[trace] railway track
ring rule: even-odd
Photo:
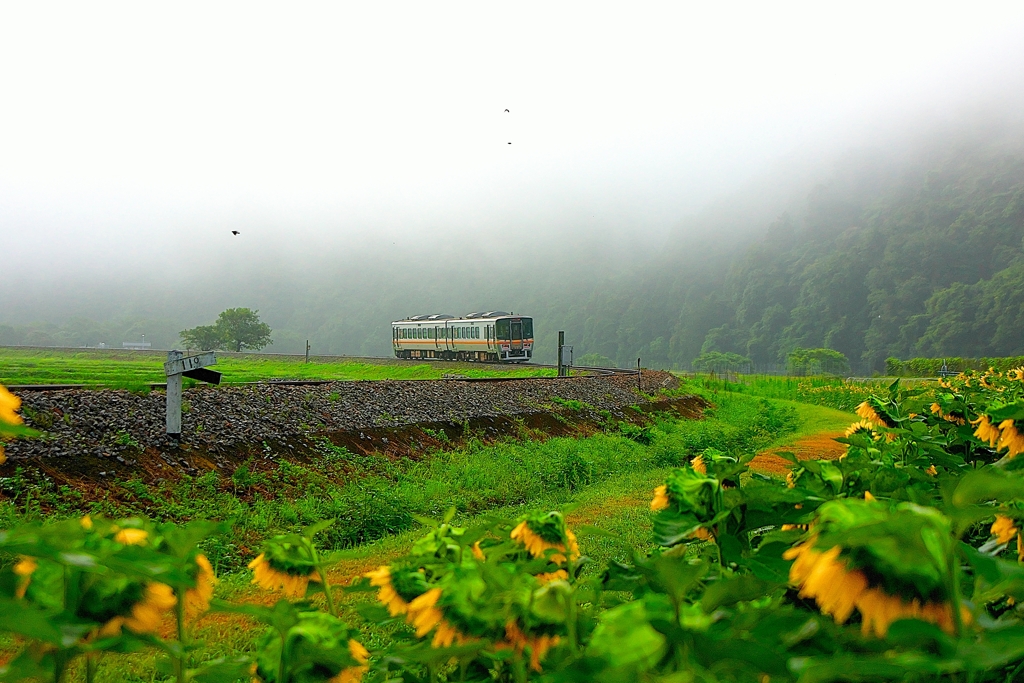
[[[454,381],[478,383],[487,382],[503,382],[530,379],[555,381],[566,378],[554,377],[465,377],[452,372],[438,380],[385,380],[418,382],[427,381]],[[8,390],[25,392],[52,391],[72,389],[103,389],[105,385],[73,384],[32,384],[30,385],[7,385]],[[287,380],[268,379],[254,382],[231,383],[230,386],[250,386],[255,385],[278,386],[313,386],[327,384],[338,381],[367,381],[365,380]],[[616,375],[637,376],[640,371],[632,369],[597,367],[571,368],[580,374],[571,375],[575,377],[604,377]],[[166,383],[148,383],[149,389],[166,389]],[[476,362],[476,364],[508,367],[508,363],[490,362]],[[391,357],[357,357],[368,360],[402,360]],[[527,367],[557,369],[557,365],[531,364]],[[425,362],[425,358],[416,360],[404,362]],[[344,357],[351,360],[356,357]]]

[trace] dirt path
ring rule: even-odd
[[[776,454],[780,452],[790,452],[795,454],[798,459],[803,460],[817,459],[826,460],[834,460],[846,453],[846,445],[834,441],[836,437],[843,436],[843,432],[822,432],[799,439],[791,444],[774,448],[761,453],[751,461],[750,467],[766,474],[784,475],[791,467],[792,463]]]

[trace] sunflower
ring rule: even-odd
[[[698,455],[692,459],[690,464],[693,469],[697,472],[703,475],[707,475],[707,463],[702,455]]]
[[[185,604],[186,612],[193,617],[208,610],[215,586],[218,580],[210,563],[206,556],[200,553],[196,555],[195,562],[196,566],[195,579],[196,584],[194,588],[188,589],[185,594]]]
[[[875,408],[866,400],[857,407],[855,413],[873,428],[883,428],[889,426],[885,418],[877,412]]]
[[[254,577],[251,583],[256,584],[268,591],[281,590],[287,597],[303,597],[306,593],[310,581],[319,582],[315,567],[297,567],[279,568],[275,567],[273,561],[265,557],[266,553],[262,553],[247,566],[254,570]],[[303,571],[306,573],[297,573]]]
[[[93,632],[93,637],[111,637],[119,635],[124,627],[137,634],[149,634],[156,633],[161,627],[164,617],[169,614],[177,602],[171,587],[161,583],[151,582],[146,585],[139,599],[131,606],[128,615],[114,616]]]
[[[506,623],[506,646],[510,647],[521,655],[527,646],[530,650],[530,666],[535,671],[542,671],[541,662],[551,648],[557,646],[560,641],[559,635],[527,635],[520,628],[516,621],[512,620]]]
[[[165,615],[176,605],[176,599],[170,586],[160,583],[152,582],[147,584],[143,599],[132,607],[131,614],[124,621],[124,626],[137,633],[155,633],[159,628]]]
[[[442,595],[441,588],[432,588],[408,603],[406,621],[414,628],[416,637],[423,637],[437,627],[430,646],[435,648],[450,647],[453,643],[464,644],[473,640],[461,632],[444,618],[444,614],[437,605]]]
[[[995,521],[991,527],[990,532],[997,540],[1001,544],[1007,543],[1011,540],[1018,534],[1018,530],[1014,524],[1014,520],[1003,515],[997,515]]]
[[[981,415],[975,420],[971,420],[971,425],[978,425],[973,435],[984,442],[988,443],[990,448],[995,448],[1000,438],[1000,430],[993,425],[987,415]]]
[[[854,423],[847,428],[844,433],[847,438],[857,433],[864,432],[868,433],[870,436],[874,437],[874,430],[875,428],[873,423],[867,420],[861,420]]]
[[[931,464],[925,471],[924,469],[925,473],[932,477],[937,476],[937,471],[934,465],[935,464]]]
[[[553,572],[546,572],[535,575],[535,578],[542,584],[555,580],[568,580],[568,572],[562,568]]]
[[[900,619],[915,618],[938,626],[948,633],[953,633],[954,625],[951,605],[947,603],[927,602],[923,604],[916,598],[909,602],[898,596],[890,595],[878,587],[872,587],[863,571],[848,568],[846,561],[840,558],[841,549],[838,545],[821,552],[814,548],[815,537],[790,549],[783,554],[784,559],[795,560],[790,570],[790,582],[800,588],[799,596],[815,599],[822,613],[833,617],[836,622],[842,624],[852,615],[854,608],[862,615],[861,631],[865,635],[872,634],[879,638],[885,636],[891,623]],[[961,613],[965,618],[969,616],[965,610]]]
[[[1012,369],[1007,372],[1007,377],[1010,379],[1022,382],[1024,382],[1024,366],[1018,368]]]
[[[146,530],[135,528],[125,528],[117,532],[114,537],[114,541],[126,545],[145,545],[148,538],[148,534]]]
[[[348,644],[348,649],[351,656],[358,664],[354,666],[343,668],[339,673],[328,680],[328,683],[358,683],[368,669],[369,653],[363,645],[354,639],[349,639]]]
[[[473,557],[479,561],[482,562],[486,561],[486,558],[480,546],[480,542],[478,541],[472,545],[471,550]]]
[[[1024,562],[1024,541],[1022,541],[1022,533],[1016,526],[1014,520],[1003,515],[997,515],[995,522],[991,525],[990,533],[995,537],[997,542],[1001,544],[1007,544],[1016,537],[1016,545],[1018,556],[1018,560]]]
[[[21,403],[21,399],[9,392],[4,386],[0,385],[0,420],[9,424],[13,424],[18,425],[23,423],[22,417],[15,412],[20,408]]]
[[[13,567],[13,573],[20,578],[15,594],[17,598],[23,598],[31,581],[31,576],[38,567],[38,563],[35,558],[27,556],[21,556],[19,560]]]
[[[938,417],[946,421],[962,426],[966,424],[966,420],[962,417],[955,415],[943,412],[940,405],[937,403],[933,403],[930,407],[930,411]]]
[[[408,612],[409,603],[395,590],[391,580],[391,571],[389,566],[385,565],[375,570],[365,573],[364,576],[370,579],[370,584],[379,587],[377,598],[379,602],[385,605],[392,617]]]
[[[1016,430],[1013,419],[1002,420],[999,426],[1000,431],[1000,435],[997,447],[1000,450],[1007,447],[1007,457],[1012,459],[1024,451],[1024,436]]]
[[[447,620],[443,619],[438,623],[437,629],[430,645],[434,648],[440,648],[449,647],[453,644],[462,645],[479,640],[464,634],[460,631]]]
[[[443,620],[443,613],[435,606],[441,595],[441,588],[433,588],[422,594],[408,603],[407,620],[414,628],[417,637],[422,637],[428,633]]]
[[[670,504],[670,501],[667,495],[667,489],[666,485],[659,485],[654,491],[654,497],[650,504],[650,509],[655,512],[669,508]]]
[[[543,520],[535,521],[540,530],[535,530],[531,527],[530,520],[525,520],[512,530],[510,537],[521,542],[526,548],[530,555],[536,558],[544,557],[547,550],[556,550],[550,556],[551,561],[560,564],[566,562],[566,552],[574,562],[580,555],[576,537],[571,530],[563,525],[562,533],[564,540],[555,540],[543,536],[551,536],[559,532],[551,526],[557,527],[561,521],[560,516],[556,519],[546,515]],[[555,521],[554,525],[544,522]]]

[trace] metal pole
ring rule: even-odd
[[[566,376],[562,358],[564,343],[564,331],[558,331],[557,366],[557,376],[562,377]]]
[[[641,386],[641,360],[639,357],[637,360],[637,365],[638,387],[638,392],[642,391]]]
[[[181,431],[182,387],[182,377],[181,373],[167,375],[166,406],[166,433],[176,439],[180,439]],[[181,351],[168,351],[168,361],[180,360],[183,356]]]
[[[308,338],[306,341],[305,356],[305,363],[309,364],[309,356],[310,346]]]

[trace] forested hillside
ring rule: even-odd
[[[702,351],[735,352],[749,357],[760,367],[782,364],[791,348],[826,346],[846,353],[856,370],[882,370],[886,356],[994,356],[1024,353],[1024,157],[1019,137],[1005,130],[986,130],[933,137],[899,154],[883,152],[848,154],[799,206],[765,223],[763,235],[752,245],[735,244],[725,255],[709,244],[704,262],[673,268],[672,256],[650,274],[610,287],[579,308],[584,349],[626,361],[629,355],[643,355],[652,361],[683,368]],[[684,254],[688,245],[675,245]],[[598,315],[602,309],[617,315]]]

